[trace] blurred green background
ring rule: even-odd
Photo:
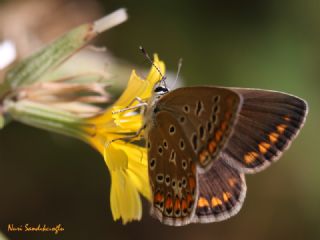
[[[308,101],[310,109],[308,119],[300,135],[278,163],[262,173],[247,176],[248,193],[243,207],[239,214],[227,221],[203,225],[192,225],[177,228],[165,226],[149,216],[149,207],[146,201],[142,220],[124,226],[119,222],[113,222],[109,206],[110,181],[108,172],[101,156],[87,145],[76,140],[42,131],[16,123],[11,124],[0,132],[0,229],[10,239],[186,239],[320,239],[320,161],[317,150],[319,138],[320,100],[320,66],[320,2],[316,0],[275,1],[250,0],[172,1],[101,1],[96,2],[97,12],[96,18],[120,7],[127,8],[130,18],[126,23],[102,35],[98,40],[99,45],[105,45],[117,57],[138,66],[149,67],[137,48],[142,44],[150,53],[157,52],[170,70],[175,71],[180,57],[184,60],[181,74],[187,85],[201,85],[205,84],[272,89],[286,92],[302,97]],[[16,225],[28,223],[53,225],[61,223],[66,230],[58,235],[43,233],[9,233],[6,226],[11,223]],[[55,14],[61,18],[60,12],[53,9],[50,15],[42,17],[42,21],[55,21]],[[58,1],[70,7],[69,1]],[[68,23],[68,14],[63,21]],[[49,25],[44,31],[51,29]],[[10,1],[0,1],[2,4]]]

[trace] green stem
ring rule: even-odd
[[[43,104],[36,103],[29,101],[26,100],[17,102],[10,101],[6,101],[5,106],[6,110],[10,115],[15,120],[31,126],[73,137],[84,140],[88,138],[88,133],[84,129],[90,128],[84,120],[74,115]]]

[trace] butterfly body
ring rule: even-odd
[[[150,185],[153,193],[152,214],[165,224],[178,226],[194,222],[204,223],[224,220],[236,214],[240,209],[244,200],[246,192],[245,173],[253,173],[262,170],[279,158],[303,125],[307,111],[307,104],[299,98],[283,93],[265,90],[201,86],[195,87],[180,88],[169,92],[164,88],[156,88],[153,96],[149,102],[145,115],[146,129],[145,134],[147,141]]]

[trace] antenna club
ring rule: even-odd
[[[141,46],[139,46],[139,48],[143,54],[147,54],[146,53],[145,49]]]

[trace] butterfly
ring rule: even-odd
[[[257,89],[231,88],[211,86],[188,87],[180,88],[170,91],[163,83],[154,88],[153,96],[149,101],[145,116],[146,127],[145,131],[146,145],[148,152],[148,167],[150,183],[153,195],[151,214],[165,224],[177,226],[193,223],[207,223],[225,220],[237,214],[242,206],[246,193],[245,175],[260,172],[276,161],[289,146],[304,124],[308,110],[307,102],[297,97],[281,92]]]

